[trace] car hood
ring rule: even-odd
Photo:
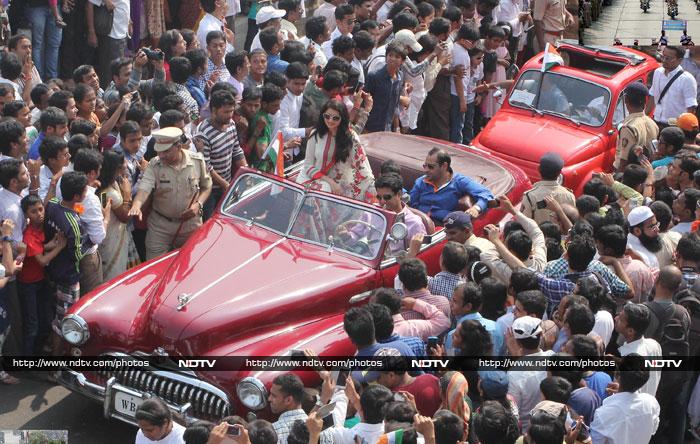
[[[577,163],[598,154],[603,151],[602,144],[598,143],[600,137],[584,125],[579,126],[556,117],[548,116],[541,116],[525,117],[523,113],[504,110],[493,118],[478,136],[478,144],[498,154],[505,154],[509,160],[522,159],[531,162],[538,163],[542,155],[551,151],[559,153],[568,165]]]
[[[344,311],[351,296],[371,288],[375,273],[371,268],[336,252],[329,253],[326,249],[283,237],[257,226],[248,227],[238,221],[217,217],[196,233],[178,253],[134,318],[130,335],[134,341],[148,344],[159,343],[167,349],[174,349],[182,355],[191,356],[205,353],[214,346],[241,336],[254,336],[286,326],[290,320],[316,319]],[[317,297],[324,294],[323,304]],[[181,306],[185,298],[189,298],[185,305]]]

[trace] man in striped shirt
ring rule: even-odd
[[[221,90],[212,94],[210,101],[211,117],[201,123],[195,137],[195,144],[197,148],[203,155],[213,181],[213,186],[211,194],[204,206],[204,220],[208,219],[214,211],[216,205],[229,186],[235,172],[240,166],[248,166],[243,151],[240,146],[235,124],[232,120],[235,104],[235,98],[230,92]]]

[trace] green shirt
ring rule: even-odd
[[[264,159],[259,159],[257,147],[261,145],[267,148],[271,141],[272,137],[271,133],[272,127],[272,120],[271,116],[261,109],[255,114],[250,124],[249,129],[251,135],[257,126],[257,122],[261,119],[265,119],[265,127],[257,138],[249,137],[248,142],[250,148],[251,146],[251,165],[256,168],[264,172],[274,172],[275,166],[269,156]]]

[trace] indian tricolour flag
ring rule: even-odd
[[[280,177],[284,177],[284,143],[282,133],[278,132],[275,137],[267,148],[263,154],[262,159],[264,159],[269,156],[275,166],[275,170],[274,173]]]
[[[403,429],[398,429],[398,430],[388,433],[381,435],[376,444],[402,444],[403,440]]]
[[[549,43],[546,43],[541,71],[544,72],[552,68],[557,65],[563,65],[564,63],[562,58],[554,46]]]

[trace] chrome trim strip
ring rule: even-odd
[[[353,296],[349,299],[349,304],[354,304],[362,302],[366,300],[370,297],[373,290],[370,290],[363,292]]]
[[[93,297],[73,313],[78,315],[85,309],[105,294],[121,284],[128,279],[156,265],[177,254],[178,254],[178,249],[159,258],[147,265],[131,273],[126,274],[106,288],[101,291]]]
[[[424,251],[429,248],[430,248],[440,242],[446,238],[446,234],[444,229],[434,233],[432,238],[432,242],[429,244],[425,244],[420,247],[419,253]],[[380,269],[384,269],[394,265],[398,262],[399,258],[397,257],[391,257],[393,258],[384,259],[380,264]]]

